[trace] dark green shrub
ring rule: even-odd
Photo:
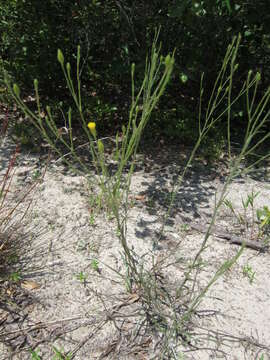
[[[241,75],[250,69],[262,72],[262,90],[266,88],[270,78],[269,72],[270,64],[270,25],[269,1],[265,0],[238,2],[234,0],[171,0],[135,1],[109,0],[105,1],[91,0],[72,1],[68,0],[7,0],[0,3],[0,66],[8,71],[28,94],[35,77],[39,79],[41,95],[57,100],[65,100],[67,93],[56,57],[58,47],[74,66],[77,45],[81,44],[82,58],[82,81],[85,85],[83,90],[87,106],[87,113],[102,120],[104,128],[121,126],[126,117],[126,111],[130,98],[130,67],[132,62],[136,62],[136,77],[141,80],[144,76],[144,56],[151,43],[155,29],[161,26],[160,39],[162,43],[162,52],[167,53],[176,48],[175,69],[167,97],[169,104],[160,103],[159,108],[162,115],[166,112],[162,126],[167,123],[166,132],[170,135],[172,126],[176,123],[177,133],[184,138],[195,138],[194,122],[196,119],[196,97],[199,91],[200,73],[205,72],[205,97],[208,97],[218,68],[221,64],[224,51],[234,35],[242,34],[241,48],[239,50],[239,61],[241,68],[239,79],[234,79],[235,91],[241,82]],[[241,123],[245,116],[239,116],[237,105],[232,111],[236,128],[241,128]],[[190,107],[190,98],[195,98],[194,103]],[[159,126],[160,120],[155,120],[154,126]],[[171,106],[171,100],[179,104]]]

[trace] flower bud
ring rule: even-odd
[[[34,87],[37,92],[38,86],[38,80],[36,79],[34,79]]]
[[[186,74],[182,73],[181,75],[180,73],[180,78],[181,82],[185,84],[188,80],[188,76]]]
[[[59,48],[57,54],[57,58],[60,64],[63,66],[64,62],[64,57],[62,52]]]
[[[99,139],[97,143],[99,153],[102,154],[104,153],[104,146],[101,140]]]
[[[96,136],[96,123],[94,122],[89,122],[88,125],[88,127],[91,133],[95,138]]]
[[[15,95],[19,98],[20,96],[20,89],[18,85],[16,84],[14,84],[13,87],[13,91]]]
[[[168,54],[165,59],[165,63],[166,67],[170,66],[171,60],[171,56]]]

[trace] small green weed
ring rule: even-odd
[[[76,279],[80,281],[81,283],[85,283],[87,278],[86,274],[85,274],[81,271],[80,273],[76,275]]]
[[[186,232],[189,231],[190,228],[188,224],[182,224],[180,228],[180,229],[182,232]]]
[[[263,228],[269,225],[270,225],[270,209],[266,206],[265,205],[262,209],[258,209],[256,213],[257,214],[257,218],[260,223],[260,228]]]
[[[90,267],[91,265],[92,270],[97,271],[95,272],[100,272],[99,263],[97,259],[93,259],[91,262]]]
[[[11,273],[9,277],[12,282],[17,282],[21,280],[21,275],[20,271],[15,272]]]
[[[54,350],[55,355],[52,360],[69,360],[71,359],[71,355],[69,354],[66,355],[65,356],[63,348],[62,350],[57,349],[54,345],[53,348],[53,352]]]
[[[146,206],[150,208],[153,208],[155,205],[155,201],[154,197],[151,197],[149,196],[146,202]]]
[[[49,230],[52,232],[54,232],[56,228],[56,225],[52,222],[50,221],[48,224]]]
[[[102,193],[96,195],[92,193],[89,194],[88,204],[88,208],[90,213],[89,218],[89,222],[90,226],[95,226],[95,222],[96,214],[100,213],[100,211],[104,208],[103,203],[104,205],[104,201]]]
[[[41,360],[41,358],[38,354],[39,350],[37,349],[36,351],[32,350],[30,350],[31,358],[33,360]]]
[[[57,347],[53,346],[53,350],[55,354],[55,356],[53,356],[52,360],[69,360],[71,359],[71,355],[69,354],[66,355],[65,356],[63,348],[62,350],[57,349]],[[38,353],[39,352],[38,348],[36,351],[32,350],[30,350],[31,358],[33,360],[41,360],[41,358]]]
[[[255,193],[252,189],[252,193],[248,194],[246,199],[242,199],[243,214],[241,211],[237,211],[234,206],[232,202],[228,199],[224,199],[223,203],[231,212],[235,217],[240,224],[245,226],[246,230],[250,225],[254,228],[255,223],[255,219],[254,212],[255,214],[254,206],[254,202],[255,198],[259,195],[259,191]],[[252,220],[251,225],[248,217],[247,211],[249,207],[251,208]]]
[[[259,239],[267,240],[266,235],[268,234],[270,222],[270,209],[266,206],[262,207],[264,208],[255,209],[254,199],[259,195],[259,192],[252,191],[250,194],[248,194],[246,199],[242,199],[242,210],[237,211],[231,201],[227,199],[224,199],[223,204],[230,210],[237,222],[246,232],[249,230],[251,238],[256,240]]]
[[[102,194],[94,195],[95,194],[90,194],[89,197],[89,207],[91,211],[95,210],[99,213],[102,208],[103,200]]]
[[[255,276],[255,271],[253,271],[252,267],[248,264],[246,264],[243,268],[243,275],[249,279],[250,284],[252,284],[254,282]]]
[[[32,179],[34,180],[38,180],[42,175],[41,171],[37,169],[36,169],[32,175]]]
[[[94,212],[91,212],[89,218],[89,222],[90,226],[94,226],[95,224],[95,216]]]

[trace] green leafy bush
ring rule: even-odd
[[[90,116],[94,116],[102,121],[102,128],[120,128],[127,118],[131,98],[127,95],[130,83],[129,72],[131,63],[135,61],[137,70],[136,81],[144,78],[144,55],[151,46],[151,40],[155,29],[161,26],[160,40],[162,41],[164,54],[175,49],[175,70],[168,88],[166,99],[169,103],[176,102],[178,106],[172,106],[163,101],[155,108],[153,127],[162,131],[166,123],[166,136],[173,136],[193,143],[196,137],[195,122],[197,108],[193,102],[197,97],[200,85],[199,79],[201,72],[205,73],[204,94],[209,97],[220,62],[223,57],[223,49],[227,47],[234,35],[242,34],[242,40],[239,52],[239,60],[241,71],[234,80],[233,93],[239,91],[242,81],[242,75],[251,69],[261,73],[261,91],[266,90],[270,77],[269,71],[270,65],[270,15],[268,9],[269,4],[268,0],[238,2],[231,0],[214,0],[202,1],[198,0],[148,1],[113,1],[83,0],[79,2],[68,0],[50,0],[43,2],[36,0],[14,0],[2,2],[0,6],[0,68],[6,69],[28,94],[32,87],[33,79],[38,77],[41,97],[64,101],[69,97],[55,58],[58,48],[62,49],[64,55],[71,60],[71,68],[75,67],[77,45],[81,46],[82,65],[80,73],[85,86],[82,90],[82,96],[89,101],[84,102]],[[231,110],[236,135],[240,133],[246,114],[239,111],[246,105],[235,103]],[[175,107],[177,112],[167,110]],[[173,122],[173,127],[176,131],[169,130]]]

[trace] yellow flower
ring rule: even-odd
[[[88,123],[88,127],[90,130],[91,134],[95,137],[96,137],[96,123],[94,122],[90,122]]]

